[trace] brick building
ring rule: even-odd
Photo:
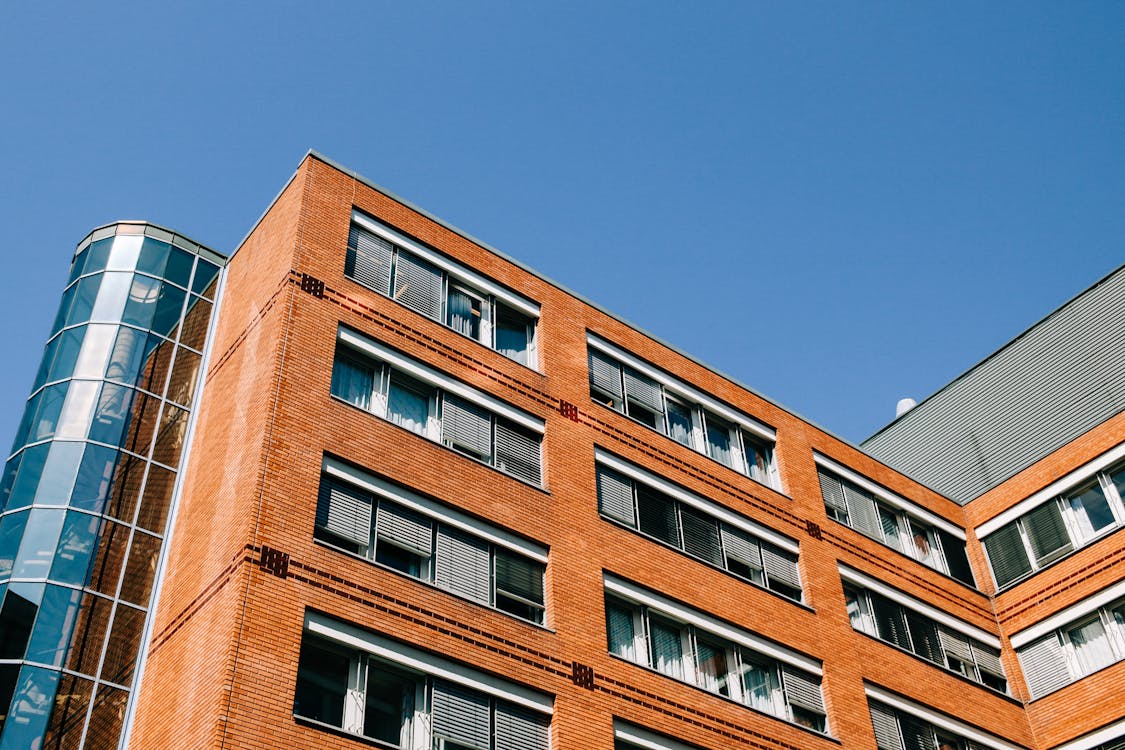
[[[1121,681],[1125,648],[1125,585],[1121,569],[1125,454],[1115,319],[1125,308],[1113,274],[859,447],[840,440],[319,155],[310,155],[230,259],[157,226],[129,222],[103,227],[79,244],[70,281],[0,488],[0,748],[428,748],[489,750],[686,748],[1092,749],[1125,742]],[[982,445],[1000,424],[1012,432],[971,477],[956,474],[965,457],[946,444]],[[1045,370],[1028,362],[1099,321],[1103,330]],[[1057,394],[1041,383],[1059,372],[1070,378]],[[1078,393],[1056,418],[1049,408]]]

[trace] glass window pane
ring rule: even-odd
[[[100,660],[112,603],[110,600],[90,594],[84,594],[78,617],[81,626],[74,629],[71,635],[71,641],[66,650],[67,669],[90,675],[96,674]]]
[[[374,385],[374,368],[368,364],[350,356],[343,352],[339,352],[334,362],[331,387],[331,394],[365,410],[371,410],[371,397]]]
[[[108,493],[118,454],[116,450],[106,447],[88,444],[82,460],[71,496],[70,506],[96,512],[101,512]]]
[[[50,573],[50,579],[57,582],[78,585],[85,585],[91,558],[97,538],[100,521],[98,517],[83,513],[68,512],[59,538],[58,547]]]
[[[1115,519],[1100,484],[1092,484],[1067,499],[1073,511],[1081,536],[1087,538],[1114,524]]]
[[[104,376],[109,379],[123,382],[132,385],[135,381],[147,354],[146,343],[149,338],[147,334],[136,329],[121,325],[117,330],[117,337],[110,354],[107,366],[104,372]],[[153,338],[153,346],[160,340]]]
[[[41,393],[37,409],[31,422],[27,442],[34,442],[51,437],[55,432],[56,427],[66,396],[68,388],[68,383],[62,383],[45,388]]]
[[[778,716],[785,716],[784,698],[776,666],[757,656],[742,652],[741,656],[742,666],[743,695],[746,703],[754,709]]]
[[[179,343],[199,351],[203,350],[210,321],[210,316],[213,305],[209,302],[193,295],[189,299]]]
[[[727,660],[727,651],[723,644],[699,638],[696,644],[696,656],[697,682],[704,690],[726,696],[730,696],[729,675]]]
[[[149,237],[145,237],[142,244],[139,258],[136,265],[136,270],[156,276],[162,276],[167,263],[170,246],[166,243]]]
[[[5,466],[3,476],[0,480],[0,512],[4,511],[8,504],[8,499],[11,493],[24,453],[22,452],[12,457]]]
[[[9,585],[0,610],[0,659],[19,659],[23,658],[44,591],[44,583],[11,582]]]
[[[88,586],[99,593],[113,596],[116,591],[129,540],[130,532],[129,527],[110,521],[104,521],[95,548],[93,561],[91,565]]]
[[[935,543],[931,531],[911,520],[909,524],[911,534],[910,551],[911,555],[917,560],[928,566],[938,568],[934,547]]]
[[[679,679],[684,679],[683,662],[683,647],[680,626],[674,623],[655,617],[650,617],[650,643],[652,654],[652,663],[653,667],[664,674]]]
[[[86,747],[97,747],[112,748],[116,746],[120,738],[128,695],[128,691],[102,684],[98,686],[92,709],[85,743]]]
[[[116,326],[91,324],[85,327],[86,331],[78,358],[74,366],[74,378],[102,378],[106,369],[106,362],[117,331]]]
[[[306,636],[301,645],[293,710],[296,715],[335,726],[342,726],[344,706],[349,676],[350,657],[326,647],[316,640]]]
[[[451,285],[448,290],[446,324],[458,332],[475,339],[479,341],[484,302],[478,297],[469,295],[464,291]]]
[[[69,316],[70,310],[77,292],[79,284],[75,284],[64,290],[56,316],[51,328],[51,335],[55,334],[63,327]]]
[[[157,303],[151,326],[154,331],[170,338],[175,338],[178,334],[178,329],[183,311],[185,292],[179,288],[164,284],[161,290]]]
[[[50,447],[48,443],[24,450],[23,458],[7,505],[8,509],[23,507],[31,504],[36,494],[43,469]]]
[[[902,544],[902,537],[901,528],[898,515],[894,511],[878,502],[877,507],[880,521],[880,525],[887,545],[899,550],[907,551]]]
[[[43,579],[47,577],[58,541],[65,513],[64,511],[55,509],[33,509],[30,513],[13,569],[12,578],[30,578]]]
[[[642,659],[638,658],[636,646],[635,618],[633,608],[611,601],[606,601],[606,611],[608,647],[610,653],[617,655],[636,663],[643,663]]]
[[[195,393],[202,356],[183,347],[177,347],[174,361],[167,390],[167,398],[179,404],[190,406]]]
[[[56,340],[58,344],[54,359],[44,382],[51,382],[68,378],[73,374],[88,325],[66,330]],[[93,377],[101,376],[99,373]]]
[[[413,713],[414,680],[375,663],[371,663],[368,670],[364,711],[363,735],[397,746],[405,746],[405,742],[408,737],[409,719]],[[448,742],[445,747],[452,749]]]
[[[59,676],[58,672],[44,668],[25,666],[20,673],[4,729],[3,737],[0,746],[4,750],[24,750],[38,746],[42,738],[54,699]]]
[[[173,343],[157,336],[156,334],[151,334],[146,343],[148,349],[141,374],[137,382],[138,387],[157,395],[164,393],[175,347]]]
[[[530,365],[530,353],[531,333],[534,325],[533,321],[513,311],[501,304],[496,305],[495,347],[498,352],[516,361],[526,365]]]
[[[28,510],[0,517],[0,580],[6,579],[10,576],[28,517]]]
[[[165,403],[161,414],[160,423],[152,453],[152,459],[173,469],[178,468],[182,452],[188,420],[188,412],[169,403]]]
[[[710,413],[705,414],[708,455],[715,460],[729,467],[733,467],[733,455],[731,449],[731,425]]]
[[[143,481],[146,463],[143,459],[123,453],[117,465],[111,484],[110,497],[104,512],[111,517],[130,523],[133,521],[139,498]]]
[[[33,392],[37,390],[48,381],[48,374],[56,356],[57,350],[62,337],[56,336],[48,342],[45,348],[44,353],[31,390]]]
[[[103,282],[104,274],[82,278],[74,288],[72,303],[66,314],[65,322],[61,325],[56,325],[56,328],[69,326],[89,320]],[[64,313],[60,307],[60,316]]]
[[[167,265],[165,269],[164,278],[182,287],[187,287],[190,278],[195,256],[180,248],[172,247],[170,251]]]
[[[86,711],[93,693],[93,682],[77,676],[64,674],[60,679],[55,710],[52,712],[44,738],[44,747],[53,750],[78,750],[85,725]]]
[[[52,443],[35,498],[36,505],[66,505],[77,474],[85,443],[57,441]]]
[[[1069,630],[1067,636],[1074,648],[1074,652],[1080,669],[1084,676],[1114,662],[1115,658],[1100,618],[1095,618]]]
[[[144,328],[152,328],[152,322],[161,294],[162,282],[157,279],[141,275],[137,275],[133,277],[121,322]]]
[[[128,450],[139,455],[147,455],[151,446],[152,438],[156,428],[156,421],[159,413],[160,399],[139,393],[134,396],[132,406],[128,414],[127,427],[122,445]]]
[[[408,377],[395,372],[392,376],[389,390],[387,418],[395,424],[417,433],[424,434],[430,414],[430,405],[434,390]]]
[[[113,245],[114,237],[108,237],[91,243],[87,250],[87,256],[85,265],[82,271],[82,275],[86,275],[104,270],[108,261],[109,255]]]
[[[117,322],[121,320],[122,314],[127,298],[132,277],[130,273],[114,273],[108,272],[102,275],[102,280],[93,309],[88,315],[91,320],[100,321]],[[79,322],[77,318],[70,322]],[[77,299],[75,309],[78,309]]]
[[[117,270],[132,271],[136,266],[144,238],[142,235],[117,235],[114,239],[107,264],[107,270]]]
[[[98,398],[101,383],[96,381],[71,381],[66,400],[58,419],[56,434],[56,438],[83,439],[88,436]]]
[[[82,591],[58,586],[48,585],[45,589],[32,635],[27,650],[26,659],[55,666],[61,667],[72,630],[76,622],[82,595]]]
[[[690,409],[681,403],[668,399],[666,403],[666,411],[668,423],[669,436],[681,444],[692,447],[692,422]]]
[[[88,246],[80,251],[72,260],[71,270],[68,279],[68,284],[72,282],[82,275],[87,256],[90,247]]]
[[[679,530],[677,520],[675,502],[663,494],[644,485],[637,484],[637,506],[640,531],[677,548],[681,547]]]
[[[89,433],[90,440],[116,445],[120,443],[123,426],[129,421],[131,404],[135,392],[130,388],[106,382],[102,389]]]
[[[770,446],[742,431],[742,438],[744,446],[745,464],[749,476],[754,479],[764,484],[769,484],[773,450]]]
[[[139,527],[160,534],[164,533],[174,485],[176,474],[170,470],[154,465],[150,465],[139,512],[136,523]]]
[[[145,617],[145,612],[119,603],[114,614],[109,638],[107,642],[100,678],[129,687],[132,681],[134,669],[138,655]]]
[[[145,607],[149,602],[162,541],[156,537],[137,531],[134,535],[119,596],[126,601]]]
[[[213,289],[210,289],[212,283],[217,277],[219,270],[218,266],[200,258],[197,262],[195,273],[192,283],[192,291],[209,298],[213,298]]]

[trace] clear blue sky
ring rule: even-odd
[[[6,146],[0,183],[5,268],[0,287],[7,363],[0,373],[0,444],[9,445],[38,362],[75,244],[94,226],[122,218],[142,218],[169,226],[219,250],[232,250],[311,147],[317,149],[834,432],[858,441],[888,421],[900,396],[924,397],[1125,260],[1125,3],[901,3],[646,2],[5,3],[0,13],[0,133]]]

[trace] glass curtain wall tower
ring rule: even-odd
[[[149,223],[123,222],[96,229],[78,245],[65,292],[0,484],[0,749],[110,747],[118,745],[152,595],[192,408],[202,382],[202,362],[224,256]]]

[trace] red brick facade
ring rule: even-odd
[[[864,683],[896,693],[1015,745],[1046,750],[1122,716],[1121,663],[1028,705],[1013,651],[1002,655],[1012,697],[1004,696],[852,629],[837,565],[844,564],[993,635],[1024,627],[1122,578],[1121,537],[1114,534],[991,600],[988,569],[971,529],[1071,469],[1122,441],[1125,421],[1118,417],[963,508],[792,415],[349,175],[311,155],[230,261],[131,740],[132,748],[361,748],[372,744],[295,721],[292,702],[305,611],[317,611],[554,696],[551,738],[553,750],[612,749],[614,717],[704,748],[875,748]],[[546,582],[547,627],[537,627],[317,543],[312,535],[322,459],[326,452],[549,548]],[[821,661],[830,736],[819,735],[608,654],[602,577],[607,571]],[[338,325],[342,324],[545,421],[541,490],[334,399],[329,392]],[[345,250],[353,206],[540,304],[538,371],[519,364],[345,277]],[[596,446],[798,541],[805,603],[793,603],[600,518],[593,470]],[[590,400],[586,337],[589,331],[775,429],[782,492],[775,491]],[[815,451],[969,531],[969,553],[982,592],[963,585],[828,518],[813,458]],[[302,291],[302,275],[324,282],[322,295]],[[593,681],[574,679],[575,665],[593,669]]]

